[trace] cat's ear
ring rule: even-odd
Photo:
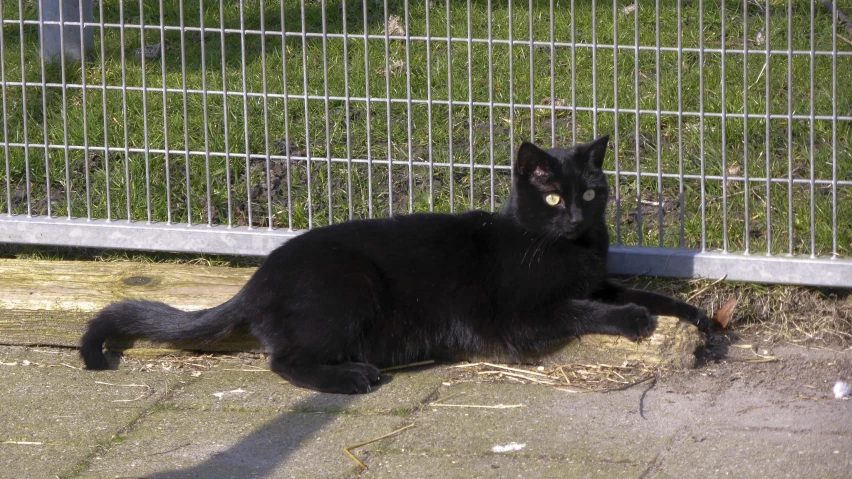
[[[587,144],[587,148],[586,149],[589,163],[598,169],[602,169],[604,160],[608,146],[609,139],[609,135],[604,135]]]
[[[547,178],[552,175],[548,154],[533,144],[525,141],[520,147],[517,154],[515,165],[515,170],[518,175],[522,177]]]

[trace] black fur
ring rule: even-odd
[[[348,222],[308,231],[273,251],[241,291],[225,304],[205,311],[183,312],[158,302],[125,301],[108,306],[91,321],[82,341],[81,355],[90,370],[108,367],[102,349],[105,340],[114,335],[145,337],[159,341],[218,338],[244,326],[271,352],[271,369],[294,384],[326,392],[365,393],[380,379],[377,367],[470,354],[498,353],[519,358],[548,349],[572,337],[589,333],[615,334],[636,340],[654,332],[656,314],[677,315],[705,329],[709,324],[704,311],[660,294],[626,289],[607,280],[608,235],[604,217],[608,194],[607,181],[601,169],[609,137],[568,149],[542,150],[527,142],[518,149],[512,193],[504,209],[497,213],[421,214]],[[558,194],[558,203],[550,206],[546,200],[549,194]]]

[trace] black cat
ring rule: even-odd
[[[609,137],[565,149],[542,150],[527,142],[518,149],[512,193],[504,209],[498,213],[420,214],[347,222],[308,231],[273,251],[237,296],[219,306],[204,311],[184,312],[158,302],[124,301],[107,306],[90,323],[82,339],[81,354],[88,369],[106,369],[108,365],[102,350],[105,340],[115,335],[145,337],[158,341],[222,338],[245,327],[271,352],[271,370],[296,385],[331,393],[366,393],[381,379],[377,367],[491,352],[518,358],[548,349],[580,334],[597,333],[620,335],[635,340],[652,334],[656,325],[653,315],[674,315],[705,329],[710,325],[705,312],[668,296],[624,288],[607,280],[608,232],[604,221],[609,189],[602,167]]]

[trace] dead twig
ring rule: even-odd
[[[527,406],[522,404],[506,405],[502,404],[490,405],[483,405],[461,404],[442,404],[430,403],[429,406],[445,407],[468,408],[491,409],[509,409],[526,407]]]
[[[145,398],[149,395],[145,393],[144,393],[133,399],[124,399],[114,400],[111,402],[134,402]]]
[[[421,366],[434,364],[436,362],[433,360],[426,360],[424,361],[416,362],[407,364],[394,366],[385,368],[378,370],[381,372],[385,372],[398,370],[402,369],[418,367]]]
[[[684,302],[689,302],[693,299],[714,286],[723,281],[724,281],[727,275],[726,275],[721,278],[702,288],[690,295]]]
[[[97,384],[118,387],[144,387],[148,389],[153,389],[152,387],[146,384],[117,384],[98,381],[95,381],[95,384]]]
[[[540,384],[549,385],[554,385],[555,383],[551,380],[541,380],[521,374],[518,374],[506,371],[481,371],[476,373],[479,375],[483,375],[496,374],[514,378],[522,379]]]
[[[656,373],[649,379],[653,379],[653,381],[643,392],[640,398],[640,416],[644,420],[646,420],[644,413],[644,401],[646,396],[648,392],[654,388],[657,382],[658,377]]]
[[[178,446],[162,451],[157,452],[150,454],[146,455],[148,456],[152,456],[166,454],[188,446],[192,444],[193,443],[188,442]]]
[[[343,449],[346,454],[358,464],[362,471],[367,469],[367,466],[356,457],[350,452],[353,450],[378,441],[387,438],[391,437],[398,434],[407,429],[414,427],[415,423],[412,423],[382,436],[350,446],[346,447]]]
[[[601,389],[602,390],[591,390],[588,392],[598,392],[607,393],[621,391],[625,390],[646,382],[653,379],[656,383],[656,375],[652,375],[650,376],[618,387]]]
[[[513,368],[506,366],[484,362],[479,364],[497,369],[501,369],[518,373],[529,374],[545,377],[549,377],[548,375],[540,373],[522,369]]]

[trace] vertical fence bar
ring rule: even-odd
[[[748,2],[743,2],[743,50],[742,54],[743,58],[743,162],[744,184],[744,246],[745,254],[750,254],[750,220],[749,205],[750,193],[749,170],[749,132],[748,128],[749,110],[749,94],[748,71],[749,43]]]
[[[721,54],[720,63],[721,83],[720,87],[721,91],[721,130],[722,194],[723,252],[728,252],[728,223],[727,190],[727,111],[726,100],[727,89],[726,66],[727,53],[726,42],[726,18],[727,14],[725,0],[721,0],[720,6],[721,32]]]
[[[770,92],[771,82],[771,46],[770,29],[771,25],[770,14],[770,0],[766,0],[764,8],[765,20],[764,28],[765,48],[765,76],[764,80],[765,90],[765,124],[764,139],[765,168],[766,220],[766,238],[767,244],[766,255],[772,255],[772,206],[771,201],[772,197],[771,186],[772,173],[771,172],[771,145],[770,141],[771,129],[771,96]]]
[[[641,247],[644,242],[642,203],[642,198],[641,175],[642,171],[641,162],[641,140],[642,136],[640,128],[641,116],[640,89],[640,54],[639,23],[639,12],[640,6],[637,4],[634,10],[634,93],[635,119],[634,131],[635,155],[636,194],[637,202],[637,212],[636,216],[637,224],[637,245]]]
[[[103,2],[98,2],[99,8],[99,24],[101,81],[101,86],[103,113],[103,144],[104,142],[103,160],[105,175],[106,218],[109,222],[112,218],[111,191],[111,175],[109,142],[108,138],[109,126],[108,120],[109,116],[108,112],[107,89],[105,57],[105,22],[103,6]],[[26,125],[26,114],[24,114],[24,125]]]
[[[282,47],[282,83],[283,93],[285,141],[284,147],[286,178],[288,221],[288,231],[293,231],[292,181],[291,174],[291,158],[292,148],[290,135],[289,112],[289,98],[287,58],[287,32],[284,2],[280,2],[280,13],[282,29],[281,35]],[[349,126],[348,71],[348,56],[344,50],[346,61],[344,68],[346,83],[346,99],[347,149],[349,140],[348,130]],[[351,161],[348,174],[349,182],[349,218],[352,219],[351,191]],[[346,38],[346,2],[342,2],[343,8],[343,26],[344,38]],[[348,42],[344,42],[345,49]]]
[[[347,1],[341,1],[342,11],[343,50],[344,84],[344,102],[346,133],[347,177],[348,219],[352,220],[354,214],[352,180],[352,163],[351,130],[350,124],[352,120],[351,111],[351,97],[349,81],[349,42],[347,8],[346,9]],[[288,205],[290,205],[290,199],[289,166],[288,167]],[[290,213],[290,228],[292,231],[292,206],[288,206]],[[408,2],[405,2],[406,14],[406,31],[408,31],[407,16]],[[409,88],[409,123],[410,121],[410,86]],[[286,108],[287,95],[285,95],[285,110]],[[408,39],[405,46],[408,52]],[[407,73],[410,79],[410,67]],[[283,21],[283,6],[282,8],[282,23]],[[285,92],[286,90],[286,75],[285,77]],[[409,160],[411,151],[409,145]],[[288,151],[288,165],[290,164]],[[286,54],[286,47],[283,52]],[[289,130],[287,133],[289,139]]]
[[[597,71],[597,52],[598,48],[597,19],[597,11],[596,9],[597,1],[591,2],[592,25],[592,95],[593,135],[594,139],[598,137],[598,114]]]
[[[224,150],[226,177],[226,182],[228,218],[228,227],[233,227],[233,222],[232,181],[231,183],[230,150],[229,139],[230,135],[228,101],[228,82],[225,53],[226,49],[226,42],[224,10],[224,0],[219,0],[219,7],[220,33],[220,57],[222,73],[223,124],[224,132]],[[283,14],[283,1],[282,3],[282,16]]]
[[[244,141],[246,188],[246,203],[247,225],[248,229],[254,228],[252,213],[252,194],[251,165],[252,155],[250,141],[248,106],[248,90],[246,70],[247,59],[246,46],[246,35],[244,2],[239,2],[240,22],[240,32],[241,64],[240,68],[242,92]],[[306,126],[306,151],[309,147],[309,139]],[[310,206],[310,185],[308,195]],[[308,168],[308,174],[310,179],[310,168]],[[306,123],[307,121],[307,106],[306,107]],[[307,90],[305,93],[307,105]],[[309,220],[309,228],[312,223]]]
[[[837,80],[837,66],[838,48],[837,41],[838,9],[835,2],[832,9],[832,114],[832,221],[832,258],[838,257],[838,233],[837,212],[838,208],[837,191],[837,135],[838,113],[837,105],[838,101]]]
[[[10,162],[8,126],[6,119],[8,118],[7,103],[7,81],[5,65],[6,56],[4,36],[0,31],[0,93],[2,97],[3,133],[3,144],[5,167],[7,215],[12,216],[11,177],[11,166]],[[0,3],[0,23],[5,19],[5,13],[4,4]],[[25,73],[22,69],[21,73],[22,81],[22,89],[24,89],[25,79],[24,75]],[[23,43],[23,38],[20,42]]]
[[[515,123],[514,72],[514,30],[513,1],[508,0],[508,44],[509,56],[508,60],[509,76],[509,83],[510,87],[508,92],[509,96],[510,129],[509,148],[510,165],[512,165],[514,157]],[[510,177],[513,182],[514,179],[514,168],[510,168]]]
[[[146,58],[148,49],[145,41],[144,0],[139,0],[139,11],[140,19],[139,23],[140,37],[141,80],[142,107],[143,121],[143,140],[144,154],[145,176],[146,210],[148,223],[152,222],[151,184],[150,175],[150,151],[148,122],[147,103],[147,77]],[[164,45],[160,45],[161,50]],[[166,53],[161,51],[162,54]]]
[[[556,105],[557,101],[556,97],[555,80],[556,75],[555,70],[555,43],[554,26],[555,22],[554,9],[554,1],[550,0],[549,7],[550,20],[549,25],[550,29],[549,33],[550,45],[550,105],[551,127],[551,148],[556,148]],[[574,0],[571,3],[572,35],[573,35],[574,20],[576,13],[574,6]],[[576,112],[576,104],[572,102],[572,112]],[[572,79],[575,78],[574,67],[572,63]],[[573,49],[574,38],[572,36],[572,49]],[[530,75],[534,74],[531,70]]]
[[[412,108],[411,79],[411,61],[410,57],[411,45],[411,36],[409,20],[409,2],[404,2],[405,26],[405,33],[406,37],[405,44],[406,68],[406,99],[407,121],[407,131],[408,185],[409,213],[413,213],[414,209],[413,176],[413,141]],[[470,42],[467,46],[470,47]]]
[[[572,145],[577,143],[577,131],[576,120],[577,116],[576,91],[576,51],[577,47],[576,38],[576,14],[575,1],[571,0],[570,8],[571,12],[571,30],[570,34],[571,50],[571,120]],[[551,27],[551,62],[553,62],[553,33]],[[555,121],[555,115],[553,115],[555,106],[551,106],[552,116],[552,126]],[[551,1],[551,26],[552,28],[553,10],[552,0]],[[551,82],[553,82],[554,73],[552,67],[551,78]],[[555,103],[555,98],[552,98],[552,103]],[[556,89],[552,86],[552,91]]]
[[[533,19],[534,1],[530,0],[528,8],[529,38],[529,97],[530,119],[530,140],[535,142],[535,96],[533,72],[535,71],[534,62],[535,41]]]
[[[180,86],[182,91],[183,109],[183,148],[184,170],[186,185],[186,225],[192,225],[192,189],[190,185],[190,165],[192,161],[189,151],[189,95],[186,84],[186,39],[185,12],[181,1],[179,5],[180,19]],[[201,47],[202,95],[204,99],[204,134],[206,140],[207,134],[207,93],[206,82],[204,78],[204,45],[206,41],[204,37],[204,27],[198,34]],[[163,54],[163,116],[167,116],[168,105],[166,101],[166,56]],[[166,181],[169,182],[169,165],[168,140],[165,140],[166,146]],[[168,220],[171,224],[172,216],[172,205],[168,203]],[[163,4],[160,0],[160,23],[163,24]],[[171,190],[166,182],[167,199],[172,197]],[[207,218],[210,219],[210,198],[207,202]],[[200,23],[204,25],[204,13],[202,9]],[[165,39],[160,37],[161,45],[165,45]],[[168,121],[163,126],[168,132]],[[210,188],[207,188],[207,195],[210,196]],[[209,166],[209,158],[206,162]],[[209,172],[207,178],[209,184]],[[205,141],[205,152],[207,146]]]
[[[613,79],[614,141],[615,180],[614,178],[615,188],[616,228],[616,245],[622,245],[621,222],[621,207],[620,171],[619,148],[620,144],[619,119],[620,114],[619,105],[619,72],[618,63],[619,59],[618,38],[618,0],[613,0]]]
[[[434,212],[434,166],[433,143],[433,126],[432,110],[433,106],[432,93],[432,87],[431,38],[431,17],[430,13],[431,7],[431,2],[425,2],[426,54],[427,92],[427,124],[428,146],[429,176],[429,211]],[[491,14],[489,1],[489,19]]]
[[[489,152],[490,166],[489,170],[490,178],[490,211],[495,211],[495,171],[494,148],[494,89],[493,66],[493,34],[492,11],[492,5],[491,0],[488,0],[487,6],[488,10],[487,18],[488,26],[488,78],[489,92],[488,96],[489,102]]]
[[[212,226],[212,212],[213,210],[211,180],[209,131],[207,81],[206,58],[206,38],[204,0],[199,0],[200,51],[201,57],[201,73],[202,91],[201,95],[202,103],[202,112],[204,123],[203,133],[204,143],[205,178],[207,209],[207,222],[208,226]],[[191,224],[191,218],[188,214],[188,224]],[[187,184],[187,190],[189,195],[189,187]],[[190,176],[187,173],[187,182]]]
[[[327,162],[326,167],[326,179],[328,199],[328,220],[329,224],[333,224],[332,169],[332,161],[331,136],[329,106],[328,67],[328,36],[326,2],[322,0],[321,5],[323,64],[323,80],[324,102],[326,149],[326,158]],[[270,217],[271,219],[271,192],[268,187],[269,199]],[[267,176],[269,176],[269,170],[267,167]],[[270,229],[272,224],[270,219]],[[266,98],[266,92],[263,97]]]
[[[391,93],[390,78],[391,74],[389,40],[389,14],[388,1],[384,0],[384,7],[383,11],[385,28],[384,42],[385,72],[385,82],[386,96],[385,100],[386,112],[387,158],[388,166],[388,210],[389,216],[393,216],[393,173],[392,134]],[[450,46],[448,33],[448,57]]]
[[[472,67],[473,63],[472,48],[472,27],[471,0],[467,0],[467,44],[468,88],[468,107],[469,119],[468,123],[469,133],[469,165],[470,210],[475,209],[474,195],[475,191],[474,186],[475,182],[474,135],[474,119],[473,96],[473,74]]]
[[[455,166],[454,159],[453,136],[454,125],[453,118],[453,94],[452,81],[453,77],[452,54],[452,38],[451,15],[451,0],[446,0],[446,25],[447,47],[447,86],[448,92],[447,96],[448,104],[448,149],[449,177],[447,182],[449,185],[449,209],[450,213],[455,213],[455,190],[454,186],[455,180]],[[390,110],[390,88],[388,82],[388,113]],[[389,132],[388,134],[390,150],[390,113],[388,119],[389,127]],[[389,175],[391,170],[389,164]],[[392,190],[392,180],[391,185]]]
[[[27,89],[28,81],[27,81],[25,48],[24,35],[24,19],[23,2],[18,2],[19,34],[22,41],[20,41],[20,62],[22,85],[22,102],[23,120],[22,124],[23,128],[24,155],[26,191],[27,218],[32,216],[31,172],[29,156],[30,152],[28,126]]]
[[[704,26],[704,0],[699,0],[699,133],[700,189],[701,229],[701,252],[706,251],[707,242],[706,231],[706,202],[705,187],[706,181],[705,166],[705,82],[704,61],[705,57]]]
[[[60,44],[60,59],[61,79],[62,85],[61,89],[62,103],[61,107],[62,117],[63,139],[63,150],[65,170],[65,178],[66,206],[67,218],[71,220],[71,192],[72,188],[70,175],[69,152],[68,130],[67,107],[67,92],[68,84],[66,76],[65,27],[66,29],[64,14],[64,2],[74,0],[59,0]],[[81,44],[80,49],[81,60],[85,58],[85,44]],[[43,120],[47,122],[47,117]],[[49,191],[50,185],[47,186]],[[83,30],[81,24],[80,29]]]
[[[809,96],[810,118],[809,132],[810,150],[809,186],[810,200],[810,256],[815,258],[817,253],[816,248],[815,201],[815,165],[816,161],[815,138],[815,83],[814,79],[815,75],[815,62],[816,58],[815,49],[815,6],[816,2],[810,2],[810,51],[809,64],[810,68],[809,81]],[[832,31],[832,37],[835,36],[836,31]]]
[[[792,65],[793,61],[792,30],[793,0],[788,0],[787,19],[787,127],[788,175],[788,254],[792,255],[794,251],[794,242],[793,244],[794,232],[793,228],[794,222],[793,197],[793,169],[792,165],[793,149],[792,138],[793,120],[793,94]]]
[[[124,159],[124,164],[127,222],[132,221],[131,198],[130,165],[129,142],[129,131],[127,101],[127,70],[125,40],[125,31],[124,2],[119,2],[119,22],[120,44],[121,67],[122,107]]]
[[[164,12],[164,1],[159,1],[160,38],[161,56],[161,70],[163,113],[163,133],[164,153],[166,192],[166,203],[167,225],[172,223],[171,193],[170,170],[170,158],[168,110],[168,106],[166,64],[166,51]],[[192,205],[187,200],[187,212]],[[181,59],[185,58],[182,52]],[[180,34],[183,35],[182,29]]]
[[[29,154],[30,152],[28,128],[28,119],[27,96],[26,92],[29,82],[27,81],[25,48],[24,35],[24,18],[23,3],[21,0],[18,4],[19,33],[21,40],[19,43],[20,53],[20,63],[22,87],[21,92],[23,119],[22,123],[24,152],[25,178],[27,217],[32,217],[31,182],[31,174]]]
[[[87,219],[92,219],[92,206],[90,176],[89,151],[88,134],[89,130],[88,125],[88,105],[86,69],[87,57],[86,51],[84,19],[83,0],[79,0],[78,9],[79,14],[80,52],[81,84],[82,112],[83,135],[84,173]],[[69,199],[69,218],[71,218],[71,203]],[[67,187],[70,195],[71,184],[69,180]],[[5,56],[0,52],[0,56],[5,62]],[[0,14],[0,20],[4,17]]]
[[[370,69],[369,52],[369,41],[368,37],[369,31],[368,0],[363,0],[363,7],[362,12],[363,16],[364,64],[365,88],[366,128],[367,157],[368,173],[368,217],[373,219],[373,193],[372,189],[373,183],[372,175],[373,171],[372,156],[371,125],[372,121],[371,110]],[[304,3],[302,3],[303,35],[302,39],[303,43],[303,53],[305,48],[304,23]],[[307,83],[305,83],[305,94],[307,102]],[[427,31],[429,21],[427,4]],[[432,181],[432,172],[430,168],[430,186]],[[431,132],[431,115],[428,123],[430,124],[429,131]],[[429,93],[431,96],[431,83],[429,83]],[[431,134],[430,135],[430,153],[431,151]],[[305,69],[305,77],[308,73]],[[310,197],[310,185],[309,188],[309,199]],[[432,67],[427,67],[430,71]],[[307,116],[307,107],[305,115]]]
[[[683,11],[682,2],[677,2],[677,91],[678,113],[677,117],[678,127],[678,184],[679,206],[679,220],[680,224],[679,239],[679,248],[685,248],[685,205],[684,178],[683,143],[683,114],[684,110],[683,105]]]
[[[660,26],[660,0],[656,0],[655,9],[655,59],[656,67],[655,71],[656,101],[656,123],[657,177],[658,199],[659,246],[664,247],[664,227],[663,190],[662,151],[661,145],[662,141],[661,130],[662,126],[661,119],[662,112],[661,97],[661,55]]]
[[[45,54],[45,41],[40,41],[40,58],[41,76],[42,98],[42,120],[44,160],[45,169],[46,209],[48,218],[52,216],[51,207],[50,176],[50,162],[49,147],[50,143],[48,133],[48,111],[47,80]],[[40,38],[44,40],[44,9],[39,8],[39,21]],[[64,53],[64,45],[61,49]],[[65,36],[61,33],[60,38]],[[61,28],[59,32],[64,33]],[[21,20],[23,25],[23,16]],[[22,39],[24,38],[22,33]]]
[[[189,95],[186,84],[186,30],[185,19],[186,13],[183,7],[183,2],[180,2],[178,11],[180,12],[180,86],[182,91],[183,109],[183,148],[184,170],[186,185],[186,225],[192,225],[192,189],[190,183],[190,165],[192,161],[192,157],[189,152]],[[200,10],[199,21],[202,30],[198,32],[198,42],[201,47],[201,96],[204,103],[204,139],[205,159],[207,174],[207,220],[209,225],[211,208],[210,203],[210,163],[207,139],[207,81],[204,69],[204,44],[208,42],[204,37],[204,10]],[[168,109],[166,102],[166,64],[165,55],[163,55],[163,111]],[[169,161],[168,146],[166,146],[166,181],[169,181]],[[163,5],[161,0],[160,5],[160,23],[162,23]],[[172,209],[169,203],[169,222],[171,222]],[[167,198],[171,197],[171,189],[167,186],[168,193]],[[199,5],[203,7],[203,0],[199,0]],[[168,131],[168,122],[164,126]],[[160,42],[165,42],[165,39],[161,38]],[[166,110],[162,115],[167,116]]]
[[[270,151],[269,116],[268,97],[267,64],[266,38],[267,34],[265,26],[265,5],[263,0],[260,0],[259,6],[260,12],[261,67],[262,85],[262,93],[264,132],[264,153],[267,201],[267,229],[273,230],[272,191]],[[329,215],[331,218],[331,202],[329,199]],[[327,105],[328,92],[326,88],[325,96]],[[326,121],[328,121],[328,110],[326,107]],[[325,14],[323,8],[323,21]],[[328,56],[324,54],[324,58]]]

